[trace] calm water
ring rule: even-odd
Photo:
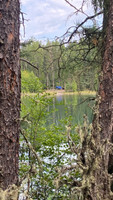
[[[71,119],[71,123],[74,125],[78,125],[83,123],[83,116],[86,115],[87,115],[89,122],[92,122],[93,116],[93,112],[92,112],[94,104],[94,99],[93,101],[91,100],[92,96],[78,95],[70,94],[70,95],[58,94],[60,95],[56,95],[53,99],[51,105],[48,106],[47,109],[50,114],[49,113],[48,119],[45,115],[47,122],[45,125],[49,125],[55,123],[53,124],[58,125],[60,122],[60,120],[64,120],[68,118],[69,116]],[[24,104],[26,105],[26,109],[23,107],[22,116],[24,116],[28,113],[32,113],[32,109],[35,109],[35,104],[32,105],[29,100],[29,97],[23,97],[22,100],[24,106]],[[37,121],[37,118],[40,114],[40,108],[38,109],[34,117],[35,117]],[[24,111],[27,109],[27,110],[24,114]],[[29,109],[30,107],[30,111]]]
[[[73,125],[74,124],[79,124],[83,123],[83,118],[84,114],[88,116],[89,122],[91,122],[93,118],[93,114],[92,110],[94,103],[91,96],[77,95],[64,95],[60,94],[62,95],[57,95],[53,100],[53,105],[48,108],[49,111],[51,111],[51,109],[55,109],[55,110],[50,116],[50,123],[55,123],[57,125],[61,119],[65,119],[63,118],[67,117],[71,116]]]

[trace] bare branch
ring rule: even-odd
[[[39,70],[39,67],[34,65],[30,62],[27,60],[23,58],[20,58],[21,61],[25,62],[30,65],[34,68],[38,70]]]
[[[83,8],[84,4],[84,0],[80,8],[79,9],[67,0],[64,1],[70,5],[70,6],[76,10],[73,14],[77,14],[81,12],[83,14],[87,16],[88,16],[85,12],[84,14]]]
[[[25,140],[27,145],[31,150],[38,162],[39,167],[42,173],[43,170],[42,169],[42,162],[36,151],[35,151],[30,143],[26,137],[24,132],[25,131],[21,130],[21,134],[22,134]]]
[[[76,28],[71,34],[68,40],[69,43],[70,41],[74,35],[75,34],[77,33],[79,28],[83,26],[82,25],[86,23],[87,21],[92,19],[98,16],[99,14],[100,16],[103,12],[104,11],[99,11],[101,12],[97,13],[94,15],[87,17],[83,22],[79,24]]]
[[[27,13],[20,12],[22,21],[21,23],[23,26],[24,38],[25,36],[25,25],[24,20],[25,22],[24,15]],[[28,21],[27,19],[26,21]]]

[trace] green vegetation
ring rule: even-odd
[[[77,112],[76,105],[82,103],[75,97],[71,103],[65,99],[62,100],[67,102],[65,108],[64,118],[60,119],[60,112],[62,112],[62,107],[59,108],[59,115],[57,119],[57,123],[55,122],[56,118],[56,113],[55,98],[43,91],[48,89],[49,90],[54,89],[59,85],[69,92],[75,92],[88,90],[91,91],[96,91],[98,87],[98,72],[101,62],[98,62],[100,55],[98,52],[97,42],[93,42],[92,35],[89,39],[85,39],[85,37],[78,42],[76,41],[65,46],[56,41],[52,42],[48,41],[44,46],[41,42],[29,40],[21,45],[21,53],[22,59],[21,63],[22,73],[22,93],[25,93],[22,97],[21,114],[20,162],[20,179],[26,177],[25,189],[28,196],[35,200],[48,200],[59,199],[63,200],[78,199],[77,195],[72,192],[77,180],[81,180],[81,175],[82,173],[78,166],[76,169],[76,151],[73,149],[80,148],[81,150],[82,142],[84,143],[82,134],[85,130],[86,135],[91,133],[91,127],[86,116],[83,121],[82,119],[80,124],[75,124],[72,115],[72,103],[74,106],[74,112]],[[35,93],[35,95],[27,95],[27,93]],[[84,106],[84,112],[86,112],[86,106]],[[88,101],[90,101],[90,97],[87,97]],[[89,102],[89,106],[94,107]],[[31,65],[28,65],[30,61]],[[58,107],[60,104],[60,98]],[[85,102],[84,98],[82,102]]]
[[[25,70],[21,72],[21,80],[22,78],[21,84],[22,92],[29,92],[34,93],[39,92],[41,91],[43,87],[40,81],[39,82],[39,78],[34,74],[35,73],[31,71],[31,72]]]
[[[22,177],[26,174],[29,174],[31,180],[27,179],[27,187],[29,187],[29,195],[34,199],[52,199],[55,195],[55,198],[60,197],[62,198],[65,197],[67,198],[69,194],[68,189],[66,185],[62,186],[58,189],[56,189],[56,183],[55,181],[58,175],[57,169],[63,165],[69,162],[70,158],[65,160],[65,156],[71,154],[67,142],[67,137],[65,125],[68,124],[70,119],[68,117],[60,122],[59,125],[52,124],[48,126],[46,125],[47,123],[48,117],[50,113],[47,110],[48,106],[50,105],[52,100],[49,96],[41,95],[39,93],[35,96],[27,97],[24,96],[22,99],[22,112],[21,117],[22,119],[21,124],[22,134],[21,138],[20,159],[20,177]],[[37,157],[28,144],[24,142],[22,142],[28,140],[32,146],[37,155]],[[78,136],[76,135],[74,140],[78,140]],[[38,160],[37,158],[38,155]]]
[[[81,100],[76,96],[73,98],[63,98],[63,101],[66,101],[65,109],[66,109],[64,116],[61,120],[58,115],[57,119],[59,123],[54,123],[55,113],[55,109],[59,109],[59,114],[64,111],[61,108],[60,102],[55,108],[55,99],[48,94],[37,93],[37,95],[31,96],[25,95],[22,97],[21,116],[21,129],[22,133],[20,139],[20,178],[26,176],[26,180],[25,184],[29,195],[33,200],[37,199],[41,200],[48,199],[46,200],[59,199],[57,198],[69,200],[72,196],[70,192],[70,188],[74,183],[73,177],[79,179],[80,177],[80,173],[78,169],[76,171],[74,168],[65,173],[65,167],[70,167],[75,164],[76,155],[75,154],[70,147],[71,143],[72,143],[71,138],[77,146],[80,141],[80,137],[79,139],[77,124],[74,123],[71,114],[72,113],[72,104],[76,113],[76,108],[77,104],[78,104],[86,98],[90,98],[89,96],[85,97]],[[86,109],[86,105],[78,109],[85,114]],[[68,133],[68,128],[71,125],[70,133]],[[64,170],[61,174],[59,174],[60,170]],[[84,114],[80,113],[81,117]]]
[[[21,44],[21,57],[28,62],[26,62],[22,60],[21,65],[22,70],[27,72],[22,72],[22,79],[24,78],[26,80],[22,80],[22,88],[23,91],[28,91],[29,89],[25,86],[27,75],[28,77],[27,71],[34,73],[38,78],[44,87],[44,89],[54,89],[59,85],[63,87],[67,91],[80,91],[89,90],[93,91],[97,90],[98,86],[98,78],[99,70],[101,62],[100,55],[98,51],[98,46],[99,40],[95,39],[95,34],[97,37],[98,33],[97,32],[88,38],[86,36],[88,34],[92,35],[93,28],[92,30],[84,28],[85,35],[81,41],[77,42],[76,41],[67,45],[62,45],[57,41],[50,42],[49,40],[44,46],[41,42],[37,41],[33,41],[31,40]],[[37,83],[33,84],[30,89],[31,90],[37,90],[36,84]],[[29,75],[29,81],[37,78],[33,78],[33,74]],[[27,63],[29,62],[35,66],[34,68]]]

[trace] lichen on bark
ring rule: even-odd
[[[12,186],[5,190],[0,189],[0,200],[18,200],[18,196],[19,192],[18,187],[16,185],[12,185]]]

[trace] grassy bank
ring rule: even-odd
[[[49,93],[51,95],[74,95],[72,94],[81,95],[96,95],[96,91],[91,91],[87,90],[85,91],[81,91],[77,92],[79,91],[75,92],[68,92],[64,90],[47,90],[43,92],[45,93]],[[35,93],[31,93],[27,92],[29,93],[22,93],[22,96],[26,95],[29,96],[33,96],[37,94]]]
[[[67,95],[65,94],[69,95],[73,94],[82,95],[96,95],[96,91],[91,91],[87,90],[85,91],[81,91],[71,92],[63,90],[46,90],[46,94],[47,93],[58,95],[60,94],[65,95],[63,94]]]

